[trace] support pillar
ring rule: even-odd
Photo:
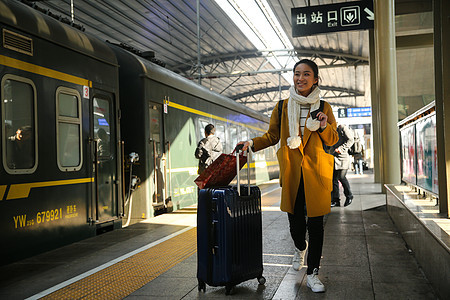
[[[399,131],[397,126],[398,120],[397,74],[395,36],[395,17],[394,0],[374,0],[375,16],[375,42],[378,60],[377,61],[378,86],[379,86],[378,92],[380,108],[379,115],[379,127],[381,130],[381,161],[383,192],[385,192],[384,184],[400,184],[401,180],[400,171],[400,158]]]
[[[197,9],[197,62],[198,80],[198,84],[201,85],[202,76],[201,71],[202,71],[201,62],[201,48],[200,43],[201,39],[200,26],[200,0],[198,0],[196,1]]]
[[[372,148],[374,180],[375,183],[382,183],[382,174],[381,145],[380,108],[380,99],[377,91],[379,90],[379,80],[377,76],[377,60],[375,40],[375,33],[373,29],[369,29],[369,51],[370,73],[371,97],[372,123],[371,133],[372,133]]]
[[[434,26],[435,77],[436,132],[437,142],[438,175],[439,193],[439,210],[442,215],[446,217],[450,215],[449,209],[450,189],[450,142],[446,143],[445,137],[450,135],[450,81],[449,83],[450,74],[450,4],[448,0],[433,0]]]

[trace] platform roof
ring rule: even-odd
[[[200,0],[200,45],[201,85],[244,104],[255,110],[270,114],[277,101],[288,97],[288,89],[292,82],[292,74],[287,71],[291,69],[294,62],[302,58],[312,58],[319,66],[323,95],[334,107],[359,106],[370,106],[369,34],[367,30],[341,32],[294,38],[291,33],[291,8],[345,2],[333,0]],[[69,19],[73,17],[74,23],[82,25],[87,32],[114,43],[124,43],[142,52],[153,51],[156,59],[164,63],[167,68],[195,81],[199,81],[198,63],[197,6],[196,0],[135,0],[119,1],[89,0],[47,0],[33,2],[37,5]],[[400,9],[410,9],[421,5],[432,1],[404,0],[396,0]],[[279,38],[278,43],[271,43],[276,39],[257,21],[262,19],[271,26]],[[241,16],[244,25],[238,25],[236,14]],[[250,2],[255,5],[256,10],[245,6]]]

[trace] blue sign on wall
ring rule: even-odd
[[[355,108],[347,108],[347,117],[366,117],[371,116],[371,107],[359,107]]]

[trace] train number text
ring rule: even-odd
[[[46,210],[48,211],[38,212],[36,218],[37,224],[44,223],[42,222],[47,222],[57,220],[62,218],[62,208],[58,208],[60,209]]]

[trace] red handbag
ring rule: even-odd
[[[227,186],[233,179],[237,175],[236,164],[236,159],[235,150],[230,154],[222,154],[197,177],[194,181],[200,189],[214,187]],[[247,156],[244,156],[242,151],[239,155],[239,170],[243,167],[247,161]]]

